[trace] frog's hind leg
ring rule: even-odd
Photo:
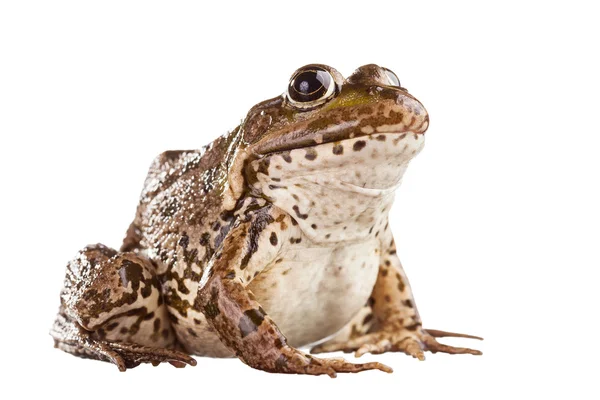
[[[421,360],[425,359],[423,351],[442,352],[452,354],[466,354],[481,355],[480,351],[467,348],[449,346],[438,342],[435,338],[448,337],[458,337],[482,340],[475,336],[435,330],[427,330],[423,328],[408,281],[396,253],[396,248],[388,227],[383,237],[383,245],[381,256],[379,273],[375,286],[368,304],[372,312],[363,321],[363,330],[367,328],[367,333],[361,334],[352,333],[352,329],[344,331],[331,340],[313,348],[310,352],[317,353],[340,351],[353,352],[358,357],[368,352],[378,354],[390,351],[403,352]],[[351,322],[351,327],[360,324],[360,320]]]
[[[55,342],[55,347],[73,355],[84,358],[91,358],[115,363],[121,371],[148,362],[156,365],[166,361],[178,367],[187,364],[195,365],[195,360],[188,355],[174,349],[177,345],[161,295],[153,264],[148,259],[133,253],[119,252],[101,245],[87,246],[68,264],[61,299],[59,312],[50,332]]]

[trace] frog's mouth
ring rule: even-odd
[[[362,124],[357,121],[345,122],[315,132],[309,131],[294,131],[283,135],[279,135],[275,138],[264,142],[259,142],[253,145],[252,149],[255,154],[265,155],[298,149],[318,146],[319,145],[345,141],[363,137],[369,140],[379,137],[382,138],[391,135],[401,139],[409,135],[416,136],[423,136],[429,125],[429,120],[427,116],[421,120],[417,120],[412,117],[406,124],[402,122],[395,124],[385,124],[375,127]]]

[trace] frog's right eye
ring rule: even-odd
[[[333,97],[336,92],[336,84],[334,78],[328,70],[317,66],[309,66],[299,70],[294,74],[290,80],[287,92],[287,97],[289,101],[294,107],[302,109],[311,109],[324,103]]]

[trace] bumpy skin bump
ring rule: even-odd
[[[135,216],[119,252],[100,245],[86,247],[68,264],[58,317],[51,331],[57,347],[76,356],[113,362],[122,370],[147,362],[155,365],[167,361],[176,366],[196,363],[188,354],[215,357],[237,357],[254,368],[272,372],[335,376],[339,372],[358,372],[373,369],[391,372],[390,368],[378,363],[353,364],[341,359],[319,359],[297,349],[334,337],[312,351],[340,351],[373,352],[400,351],[422,359],[424,350],[479,354],[475,351],[440,345],[434,338],[454,334],[423,329],[406,277],[397,257],[387,219],[395,194],[410,160],[422,149],[429,120],[425,107],[378,66],[371,64],[360,68],[345,80],[335,69],[323,65],[303,67],[302,71],[318,68],[332,74],[330,96],[313,107],[298,108],[284,95],[254,105],[240,126],[201,149],[163,152],[151,165]]]

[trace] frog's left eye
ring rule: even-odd
[[[334,79],[330,72],[318,66],[310,66],[305,69],[301,69],[294,74],[290,80],[287,92],[287,97],[291,104],[297,108],[306,109],[313,108],[324,103],[335,95],[336,89],[336,84]]]
[[[396,74],[392,71],[386,68],[383,68],[384,71],[389,81],[391,86],[394,86],[401,87],[400,81]]]

